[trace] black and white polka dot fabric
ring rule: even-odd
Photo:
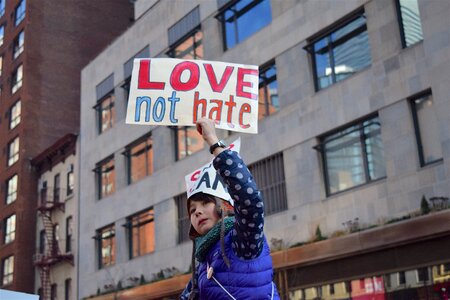
[[[235,219],[236,219],[232,233],[232,247],[238,257],[244,259],[253,259],[259,256],[262,250],[263,246],[264,207],[261,193],[258,189],[249,170],[236,151],[227,150],[220,153],[213,161],[214,166],[219,174],[227,185],[230,194],[234,200]]]

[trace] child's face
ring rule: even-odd
[[[215,203],[207,201],[191,201],[189,208],[190,218],[191,223],[195,230],[201,235],[206,234],[220,219],[220,218],[217,212]]]

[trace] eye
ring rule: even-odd
[[[191,209],[190,210],[190,214],[192,215],[195,211],[195,209],[193,208]]]

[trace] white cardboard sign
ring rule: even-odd
[[[190,126],[195,125],[196,121],[203,116],[216,121],[216,128],[249,133],[257,133],[258,111],[258,87],[259,81],[258,66],[246,65],[222,62],[197,60],[184,60],[169,58],[134,59],[127,110],[126,123],[131,124],[151,125]]]

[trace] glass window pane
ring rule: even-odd
[[[422,40],[423,36],[421,24],[420,14],[417,0],[399,0],[401,17],[402,21],[402,28],[404,35],[404,43],[406,47],[408,47]]]
[[[143,141],[136,145],[131,148],[129,153],[130,157],[130,170],[131,175],[130,182],[132,183],[137,181],[153,173],[153,155],[152,142],[151,137],[146,137]]]
[[[7,187],[6,204],[9,204],[13,202],[17,199],[17,191],[18,179],[18,175],[14,175],[13,177],[9,179],[7,183]]]
[[[177,161],[183,158],[201,150],[204,148],[204,141],[200,135],[197,131],[195,127],[184,127],[180,126],[174,130],[176,130],[177,148]]]
[[[325,161],[326,173],[328,182],[327,189],[327,193],[331,194],[348,189],[355,186],[385,177],[386,173],[384,157],[384,149],[381,137],[381,126],[378,117],[370,119],[349,127],[336,133],[323,138],[323,153]]]
[[[114,161],[115,160],[111,159],[99,165],[99,174],[100,194],[100,198],[102,198],[111,194],[115,191],[115,172]]]
[[[20,100],[11,108],[10,115],[10,129],[12,129],[16,127],[20,122],[21,114],[21,102]]]
[[[343,27],[337,29],[321,39],[313,42],[308,48],[313,50],[313,54],[315,69],[316,85],[319,90],[346,78],[371,64],[371,57],[369,41],[365,21],[365,16],[360,16]]]
[[[16,219],[16,215],[11,215],[13,216],[8,217],[5,222],[5,230],[4,243],[6,244],[11,242],[15,240]]]
[[[368,35],[366,31],[352,38],[345,43],[341,45],[337,46],[333,49],[333,55],[335,62],[334,71],[336,78],[336,82],[344,79],[371,64],[371,60],[370,49],[369,44]]]
[[[360,135],[359,131],[354,131],[340,138],[328,142],[325,146],[326,163],[327,169],[330,193],[333,193],[350,188],[357,185],[364,183],[364,167],[360,139],[359,135]]]
[[[431,95],[426,96],[421,98],[414,101],[414,105],[416,112],[418,123],[416,125],[418,128],[420,136],[420,145],[422,148],[422,157],[421,159],[424,165],[425,164],[438,160],[442,158],[442,149],[440,141],[438,120],[436,111],[435,107],[433,103],[433,99]]]
[[[241,0],[225,11],[222,16],[224,20],[223,22],[225,38],[226,43],[225,48],[229,49],[234,47],[237,44],[243,41],[261,29],[269,24],[272,20],[270,2],[269,0],[256,1],[246,0]],[[253,8],[254,3],[258,3]]]
[[[103,132],[108,129],[112,127],[113,127],[115,120],[115,97],[114,95],[110,95],[110,96],[104,99],[100,104],[100,119],[101,117],[100,124],[101,122],[100,132]]]
[[[131,221],[132,251],[132,257],[138,256],[153,252],[155,247],[154,230],[154,210],[150,209],[135,216],[131,218],[130,223]]]

